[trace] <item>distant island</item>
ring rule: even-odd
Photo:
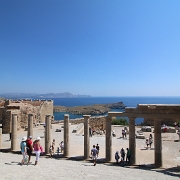
[[[66,112],[77,115],[101,115],[105,114],[111,110],[112,109],[124,109],[126,107],[123,102],[116,102],[118,103],[102,104],[97,104],[89,106],[80,106],[72,107],[58,106],[54,106],[53,110],[55,111],[53,112]]]
[[[0,98],[1,97],[8,99],[21,99],[34,98],[38,99],[49,98],[74,98],[78,97],[76,98],[81,97],[92,97],[89,95],[75,95],[71,93],[67,92],[63,92],[65,93],[48,93],[44,94],[32,93],[4,93],[0,94]]]

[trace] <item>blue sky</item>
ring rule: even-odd
[[[0,0],[0,93],[20,92],[29,93],[52,93],[69,92],[75,94],[87,94],[93,96],[180,96],[180,0],[114,0],[45,0],[41,1],[33,0]]]

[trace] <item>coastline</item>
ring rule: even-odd
[[[76,115],[103,115],[105,114],[112,109],[124,109],[126,107],[123,102],[116,102],[118,103],[101,104],[96,104],[89,106],[78,106],[72,107],[58,106],[54,106],[53,109],[54,112],[65,112],[70,113]]]

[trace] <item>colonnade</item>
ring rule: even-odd
[[[155,165],[158,167],[162,166],[162,152],[161,131],[161,121],[157,118],[154,122],[154,137],[155,143],[154,141],[155,147]],[[111,122],[113,118],[112,114],[110,112],[106,118],[106,136],[105,143],[106,150],[105,148],[106,156],[106,161],[109,162],[111,161],[112,153],[112,137]],[[131,163],[134,164],[136,163],[136,149],[135,128],[135,121],[136,117],[129,117],[129,148],[131,152]],[[89,123],[90,115],[84,115],[84,159],[88,159],[89,158],[90,150],[90,146],[89,127]],[[67,157],[69,156],[69,147],[70,143],[69,134],[69,115],[65,114],[67,115],[64,115],[64,156]],[[17,118],[18,118],[17,114],[13,114],[12,117],[12,125],[11,146],[11,151],[15,151],[20,148],[17,148]],[[45,129],[45,153],[48,154],[51,141],[51,133],[50,129],[51,123],[51,117],[50,115],[46,115],[46,119],[45,120],[46,124]],[[33,114],[29,114],[28,117],[28,129],[27,136],[33,136]],[[0,148],[2,148],[2,130],[0,127]]]

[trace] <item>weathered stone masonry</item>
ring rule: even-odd
[[[17,114],[18,119],[17,120],[17,129],[23,128],[28,125],[28,114],[32,114],[34,118],[33,117],[33,122],[34,124],[38,123],[42,123],[45,122],[45,118],[46,114],[48,114],[52,116],[53,119],[53,101],[51,100],[33,100],[35,101],[29,100],[5,100],[7,101],[2,101],[0,104],[0,123],[2,123],[3,128],[3,132],[1,133],[10,133],[12,130],[11,126],[12,122],[12,114]]]

